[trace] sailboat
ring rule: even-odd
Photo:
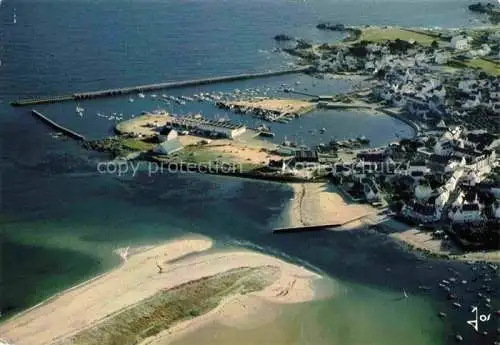
[[[83,114],[84,108],[80,107],[78,103],[77,104],[76,109],[76,113],[82,117],[83,117]]]

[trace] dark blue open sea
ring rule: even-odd
[[[190,233],[208,235],[221,247],[246,247],[263,251],[318,270],[338,282],[342,294],[326,302],[290,307],[290,313],[271,328],[287,330],[289,337],[277,340],[272,344],[305,344],[303,336],[295,331],[308,322],[310,345],[434,345],[452,343],[453,332],[460,331],[469,345],[492,344],[492,338],[473,335],[464,322],[471,316],[467,311],[451,311],[449,303],[439,293],[423,294],[415,287],[419,285],[435,286],[452,265],[466,277],[471,269],[461,264],[425,260],[406,252],[380,235],[362,230],[347,232],[276,237],[270,234],[292,194],[291,190],[276,184],[211,176],[176,174],[125,176],[104,175],[97,172],[96,165],[103,157],[84,150],[71,140],[54,139],[47,128],[32,118],[27,108],[11,108],[8,103],[13,99],[137,84],[204,77],[283,68],[294,60],[272,51],[276,44],[271,37],[281,32],[315,41],[338,40],[338,36],[317,31],[314,26],[321,20],[351,24],[459,27],[479,24],[479,19],[467,11],[465,0],[79,0],[3,0],[0,6],[0,187],[0,308],[5,316],[18,312],[61,290],[115,266],[119,259],[111,251],[122,246],[155,243]],[[399,137],[412,135],[411,129],[393,118],[357,112],[313,113],[298,122],[277,126],[276,131],[284,136],[305,134],[311,128],[327,127],[329,136],[340,138],[365,134],[376,146]],[[113,122],[96,116],[97,112],[122,113],[127,117],[159,106],[150,97],[129,104],[126,97],[84,102],[85,117],[75,116],[74,104],[39,106],[40,111],[93,139],[110,133]],[[225,91],[253,87],[275,89],[281,85],[301,81],[302,88],[313,84],[309,77],[297,75],[171,91],[177,95],[190,95],[205,90]],[[351,89],[349,81],[318,81],[318,94],[334,93]],[[232,339],[260,342],[235,330],[226,330],[218,344],[233,344]],[[170,109],[176,112],[201,111],[212,117],[217,111],[205,105],[198,104]],[[446,310],[452,316],[444,322],[435,316],[439,310]],[[403,288],[413,297],[397,303]],[[211,330],[201,334],[209,345]],[[306,142],[317,143],[321,138],[305,137]],[[14,8],[17,14],[17,24],[12,23]]]

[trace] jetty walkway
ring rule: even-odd
[[[275,71],[259,73],[252,73],[215,77],[193,80],[168,82],[142,85],[127,87],[75,93],[67,95],[40,97],[29,99],[23,99],[11,102],[11,106],[24,106],[40,104],[59,103],[69,101],[74,101],[116,96],[127,94],[166,89],[204,85],[242,80],[253,79],[291,74],[308,72],[312,68],[309,66],[304,67]]]
[[[275,234],[294,233],[307,232],[324,230],[341,227],[369,216],[370,215],[362,215],[364,216],[357,217],[341,223],[328,224],[314,225],[304,226],[300,226],[281,228],[276,228],[271,231]]]
[[[47,117],[41,113],[34,109],[32,111],[32,115],[36,117],[51,127],[74,139],[79,140],[85,140],[85,137],[82,135],[57,123]]]

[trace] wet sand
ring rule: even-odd
[[[307,183],[303,184],[288,184],[293,188],[294,196],[289,205],[284,219],[282,219],[283,226],[295,227],[330,224],[350,222],[339,229],[335,227],[334,231],[353,229],[377,225],[382,228],[382,232],[386,233],[393,239],[408,245],[415,249],[461,261],[479,261],[500,262],[500,251],[475,252],[465,253],[452,243],[445,245],[442,240],[433,238],[432,234],[392,220],[386,216],[376,215],[381,211],[365,204],[349,204],[336,190],[334,186],[328,183]]]
[[[0,334],[7,340],[17,345],[40,345],[63,341],[85,329],[96,325],[128,307],[136,304],[160,291],[223,272],[242,267],[256,267],[271,266],[279,269],[279,278],[264,290],[242,296],[233,296],[228,299],[231,303],[223,303],[217,308],[218,312],[209,313],[201,317],[209,320],[211,315],[223,312],[224,318],[229,318],[235,322],[243,322],[248,312],[253,309],[258,311],[260,301],[270,301],[280,303],[293,303],[312,300],[314,296],[312,281],[319,278],[319,275],[269,256],[253,252],[241,251],[203,253],[212,247],[211,239],[199,237],[189,237],[154,246],[135,249],[121,249],[117,251],[123,261],[122,265],[116,269],[61,293],[33,308],[12,318],[0,326]],[[163,341],[174,334],[178,336],[194,329],[197,321],[188,321],[159,335]]]

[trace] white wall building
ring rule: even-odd
[[[434,57],[434,62],[437,64],[446,64],[450,59],[450,54],[449,54],[445,52],[437,52]]]
[[[467,203],[463,204],[459,207],[453,208],[449,211],[448,215],[451,221],[455,223],[478,223],[483,221],[486,219],[483,215],[483,209],[482,205],[476,202],[471,203]]]
[[[483,214],[483,210],[484,206],[478,201],[477,196],[473,202],[467,202],[462,191],[453,204],[449,212],[448,211],[448,216],[452,222],[457,223],[477,223],[485,220],[485,216]]]
[[[167,126],[171,126],[171,127],[187,129],[203,131],[209,134],[214,134],[219,135],[230,138],[233,138],[242,134],[246,131],[246,126],[220,121],[202,120],[190,118],[175,118],[167,123]]]
[[[456,50],[465,50],[469,48],[469,39],[467,36],[463,35],[459,35],[452,38],[450,43],[450,47]]]

